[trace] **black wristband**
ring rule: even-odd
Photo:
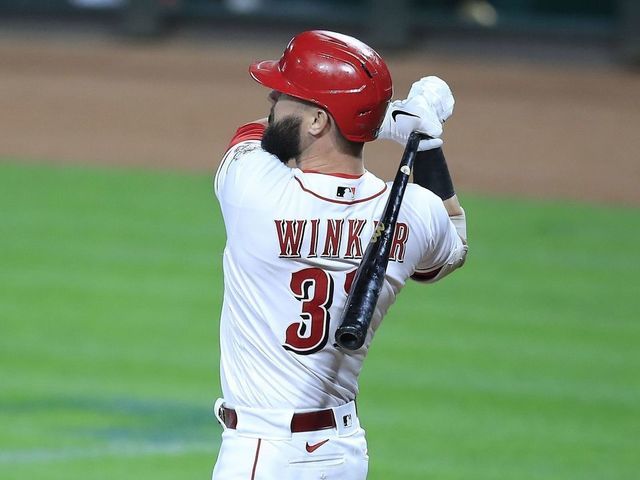
[[[444,201],[454,196],[455,193],[453,185],[443,152],[442,148],[439,148],[420,152],[416,154],[413,174],[414,182],[419,185],[430,190],[438,196]]]

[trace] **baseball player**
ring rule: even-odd
[[[327,31],[308,31],[294,37],[279,60],[256,62],[249,68],[252,78],[269,89],[270,117],[241,126],[235,134],[215,176],[214,187],[223,215],[228,239],[224,252],[224,297],[220,326],[222,399],[217,400],[214,410],[224,430],[220,452],[213,473],[213,480],[258,479],[366,479],[368,466],[367,446],[357,413],[358,376],[377,327],[407,279],[435,282],[463,264],[467,250],[464,212],[457,200],[442,151],[442,124],[453,111],[453,97],[446,83],[435,77],[424,78],[414,84],[407,99],[390,103],[393,85],[385,62],[373,49],[351,37]],[[390,186],[363,167],[363,144],[383,137],[404,144],[413,129],[419,129],[434,137],[421,143],[414,170],[414,183],[408,186],[396,226],[385,280],[364,346],[354,352],[341,350],[334,341],[336,325],[358,266],[386,202]]]

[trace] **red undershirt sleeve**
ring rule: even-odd
[[[231,140],[227,148],[227,150],[231,149],[234,146],[242,142],[253,140],[261,140],[265,130],[265,126],[263,124],[255,123],[248,123],[238,128],[238,129]]]

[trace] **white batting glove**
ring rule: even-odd
[[[439,138],[442,134],[442,125],[452,114],[455,101],[448,85],[441,79],[435,76],[428,76],[420,79],[412,85],[407,99],[392,102],[388,109],[378,138],[391,139],[405,146],[411,131],[416,130],[426,133],[434,138],[420,141],[418,150],[423,151],[442,147],[443,141]]]
[[[445,81],[435,76],[430,76],[422,78],[413,84],[409,92],[408,100],[418,96],[425,98],[432,107],[441,123],[443,123],[452,115],[455,102],[453,95],[450,88]]]
[[[419,145],[418,151],[423,151],[442,147],[443,141],[439,138],[442,134],[442,125],[435,110],[427,101],[423,96],[417,95],[412,98],[404,100],[396,100],[390,104],[382,124],[378,138],[394,140],[403,146],[405,146],[412,131],[417,130],[424,133],[433,138],[422,140]]]

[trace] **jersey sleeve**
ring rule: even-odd
[[[424,206],[424,213],[428,210],[429,214],[423,216],[425,231],[425,242],[427,247],[424,251],[412,277],[414,280],[425,281],[431,280],[437,277],[443,267],[454,260],[465,247],[454,226],[450,220],[447,212],[441,200],[433,194],[425,190],[429,195],[428,200]]]

